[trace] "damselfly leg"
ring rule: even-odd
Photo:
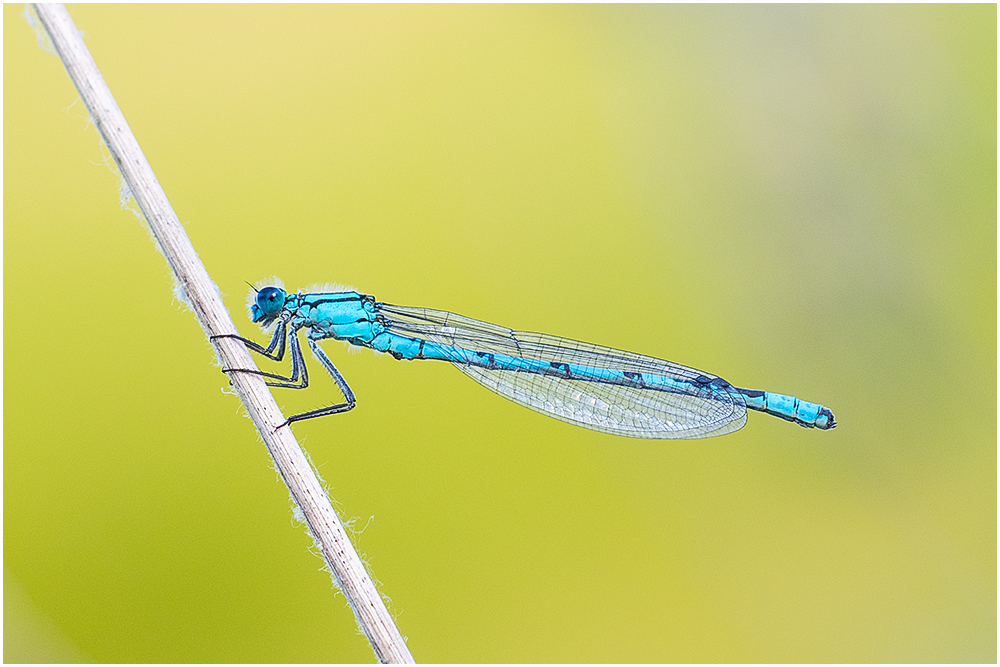
[[[292,363],[292,373],[289,377],[252,369],[237,369],[223,368],[223,372],[243,372],[258,375],[281,382],[265,382],[268,386],[281,388],[304,389],[309,385],[308,372],[296,330],[287,332],[285,322],[279,322],[274,335],[266,348],[253,341],[237,335],[227,334],[210,337],[214,338],[231,338],[242,341],[248,349],[275,361],[282,361],[284,354],[287,334]],[[308,338],[308,344],[313,352],[334,380],[344,397],[346,402],[289,416],[281,426],[297,421],[346,412],[354,408],[356,404],[355,396],[341,373],[314,340]]]

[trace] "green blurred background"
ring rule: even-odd
[[[703,441],[638,441],[590,432],[536,414],[495,396],[445,364],[401,362],[326,345],[360,399],[354,413],[297,425],[295,431],[327,482],[418,661],[556,662],[787,661],[996,661],[996,6],[69,6],[72,15],[242,332],[264,339],[245,316],[246,282],[277,273],[292,290],[325,281],[347,283],[389,302],[445,309],[493,322],[635,350],[718,373],[736,384],[797,395],[832,407],[841,425],[832,432],[808,431],[756,413],[737,434]],[[170,274],[140,221],[119,207],[118,180],[58,58],[41,50],[18,5],[4,5],[4,659],[121,662],[367,662],[374,656],[291,512],[288,496],[190,312],[172,297]],[[276,395],[288,412],[320,406],[336,394],[316,367],[312,390]]]

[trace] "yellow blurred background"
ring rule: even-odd
[[[327,281],[349,284],[388,302],[451,310],[478,319],[642,352],[716,373],[738,385],[787,393],[832,407],[840,426],[820,433],[753,412],[739,433],[702,441],[639,441],[595,433],[544,417],[495,396],[443,363],[405,363],[325,345],[360,400],[356,411],[294,427],[336,500],[417,661],[530,662],[996,662],[996,6],[580,6],[70,5],[69,10],[243,333],[266,340],[245,317],[246,283],[277,273],[292,290]],[[197,662],[369,662],[374,656],[292,512],[287,494],[192,315],[172,297],[172,277],[141,222],[119,206],[118,180],[59,59],[39,47],[17,4],[4,10],[4,661]],[[275,391],[288,413],[325,405],[337,394],[316,363],[308,392]]]

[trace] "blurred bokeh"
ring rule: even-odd
[[[292,290],[327,281],[349,284],[389,302],[450,310],[487,321],[625,348],[704,369],[744,386],[788,393],[832,407],[841,426],[830,432],[807,430],[755,412],[740,433],[702,441],[638,441],[590,432],[533,413],[495,396],[443,363],[402,363],[326,345],[360,399],[355,412],[294,427],[342,512],[418,661],[531,662],[995,662],[996,651],[996,288],[996,6],[467,6],[69,5],[71,13],[242,332],[263,339],[245,315],[246,283],[278,274]],[[119,206],[119,180],[58,57],[42,50],[16,4],[4,10],[4,661],[197,662],[367,662],[374,656],[292,512],[287,494],[191,313],[172,296],[172,278],[141,221]],[[276,395],[288,412],[317,407],[337,396],[316,367],[311,390]]]

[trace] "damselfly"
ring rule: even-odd
[[[280,362],[288,345],[293,366],[290,377],[253,370],[224,368],[224,372],[250,372],[272,379],[269,386],[302,389],[308,386],[308,375],[298,335],[304,329],[308,346],[333,378],[344,397],[344,402],[289,417],[285,423],[345,412],[355,407],[355,396],[337,368],[316,342],[330,338],[389,354],[399,360],[440,360],[450,362],[465,374],[497,394],[533,410],[582,427],[611,434],[641,438],[702,438],[730,433],[745,425],[747,408],[770,414],[806,427],[832,430],[837,424],[829,408],[785,395],[736,387],[720,377],[661,359],[545,334],[517,331],[443,311],[386,304],[353,290],[289,294],[279,286],[267,286],[252,294],[251,319],[265,328],[274,324],[275,330],[267,347],[233,334],[251,350]]]

